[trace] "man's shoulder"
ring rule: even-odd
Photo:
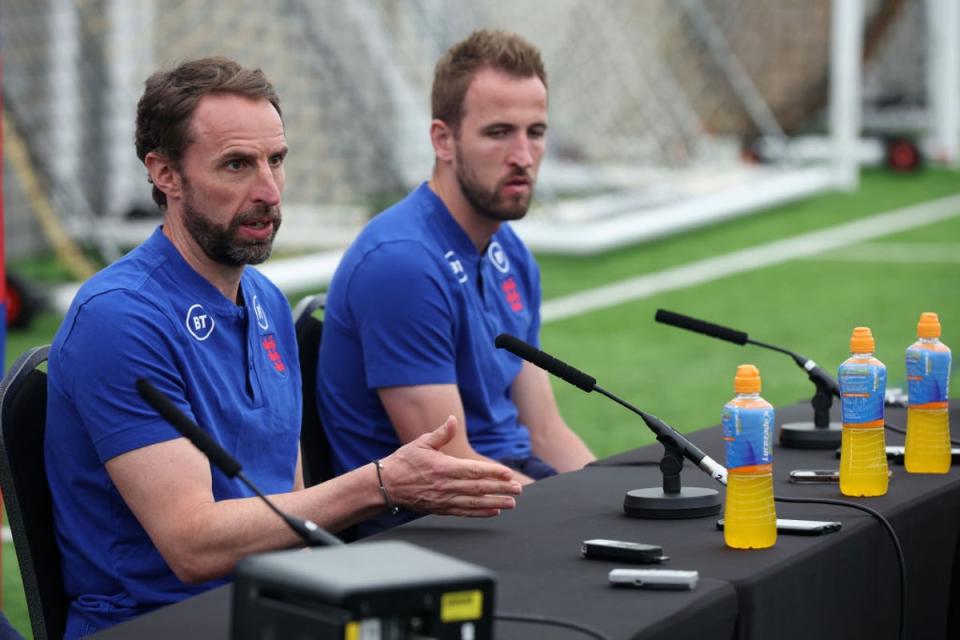
[[[435,238],[428,221],[429,209],[421,205],[414,193],[376,216],[366,225],[346,252],[341,264],[347,271],[352,271],[362,264],[367,268],[380,269],[420,270],[436,268],[438,264],[435,254],[440,250],[438,242]]]
[[[442,261],[438,258],[439,250],[416,238],[398,237],[394,238],[381,238],[378,242],[365,246],[350,256],[346,256],[341,266],[339,276],[331,286],[332,293],[340,287],[353,293],[382,291],[386,287],[399,287],[411,294],[428,284],[446,280]]]
[[[425,243],[430,241],[428,218],[431,212],[432,202],[425,198],[419,188],[401,200],[375,216],[367,223],[354,244],[363,247],[375,246],[383,242],[404,241]]]
[[[163,269],[168,258],[145,243],[92,276],[79,288],[59,329],[54,344],[61,343],[82,327],[86,327],[95,334],[108,337],[131,327],[141,327],[148,323],[160,323],[165,326],[168,322],[163,319],[166,298],[177,295],[180,290],[170,285],[170,280],[158,275]]]
[[[79,288],[72,305],[72,309],[78,309],[92,303],[100,305],[121,305],[144,301],[149,297],[150,283],[154,273],[164,262],[164,257],[139,247],[92,276]]]

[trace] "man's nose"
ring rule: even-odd
[[[508,159],[508,161],[511,165],[525,169],[532,168],[534,161],[534,155],[533,142],[525,135],[520,135],[512,147]]]
[[[261,202],[269,206],[276,206],[280,204],[283,186],[284,182],[283,177],[282,168],[278,169],[267,165],[260,168],[256,177],[256,183],[253,188],[251,196],[255,202]]]

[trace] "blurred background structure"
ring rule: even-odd
[[[550,149],[542,174],[537,208],[519,228],[535,249],[588,254],[826,189],[855,186],[849,149],[862,115],[867,132],[909,134],[938,161],[957,162],[957,96],[940,109],[953,109],[955,121],[937,124],[931,80],[955,36],[937,39],[936,25],[951,26],[933,11],[956,13],[953,0],[791,0],[773,3],[762,0],[513,1],[423,0],[230,0],[4,0],[2,13],[5,179],[7,246],[10,259],[51,247],[68,256],[79,278],[89,270],[71,242],[110,261],[143,238],[158,220],[132,141],[135,103],[149,72],[191,57],[220,53],[265,70],[280,91],[291,148],[281,250],[312,251],[343,247],[370,216],[427,176],[433,159],[427,136],[432,65],[445,48],[479,25],[518,31],[542,48],[550,74]],[[844,66],[852,76],[831,80],[831,70]],[[837,147],[839,129],[847,130],[847,152]],[[857,101],[831,116],[841,99]],[[954,60],[952,90],[960,76]]]

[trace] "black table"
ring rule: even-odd
[[[883,528],[870,514],[835,506],[777,503],[777,515],[782,518],[837,520],[843,523],[841,532],[813,537],[779,535],[775,548],[764,550],[734,550],[723,547],[722,534],[713,534],[706,519],[689,521],[643,521],[633,539],[662,542],[674,565],[696,567],[702,575],[730,582],[737,590],[739,616],[736,637],[791,639],[896,638],[899,615],[899,571],[892,542]],[[954,466],[947,475],[908,475],[902,465],[891,465],[893,475],[886,496],[871,498],[848,498],[840,494],[838,485],[798,485],[787,482],[789,470],[800,468],[839,468],[835,452],[774,448],[775,494],[781,496],[842,499],[867,505],[881,512],[893,525],[903,548],[907,566],[907,638],[960,638],[960,586],[951,580],[960,574],[957,549],[960,538],[960,467]],[[636,487],[654,485],[660,451],[650,446],[603,460],[585,474],[617,467],[634,468],[644,479]],[[724,460],[720,426],[693,433],[691,439],[713,458]],[[808,404],[777,410],[777,424],[813,418]],[[904,427],[907,413],[902,409],[886,408],[887,423]],[[683,473],[686,485],[711,486],[688,469]],[[902,445],[904,437],[887,429],[887,444]],[[953,401],[950,409],[956,417],[960,402]]]
[[[602,460],[583,470],[544,480],[525,488],[517,509],[486,521],[429,516],[374,537],[409,541],[492,569],[497,575],[497,610],[567,618],[596,628],[616,638],[710,638],[803,639],[896,638],[899,609],[898,569],[892,544],[883,527],[869,514],[834,506],[777,503],[778,517],[839,520],[844,524],[839,533],[813,537],[780,535],[774,548],[766,550],[728,550],[713,518],[685,520],[637,520],[622,515],[622,500],[626,490],[660,485],[659,459],[663,448],[656,444]],[[907,638],[948,638],[960,634],[960,587],[951,576],[960,575],[957,548],[960,537],[960,470],[937,476],[907,475],[903,467],[894,465],[889,491],[884,497],[853,499],[881,511],[895,527],[907,559]],[[692,593],[609,588],[606,575],[618,563],[582,559],[578,553],[581,540],[598,537],[660,543],[671,558],[665,567],[699,570],[700,582]],[[115,627],[101,637],[229,637],[229,586]],[[776,495],[841,498],[838,487],[788,484],[788,471],[795,468],[838,468],[835,452],[777,449],[774,453]],[[497,638],[583,638],[582,634],[553,627],[499,621]],[[718,426],[692,434],[691,439],[719,462],[725,459]],[[777,410],[777,424],[811,418],[809,404]],[[682,476],[686,486],[715,486],[712,480],[688,464]],[[888,408],[888,422],[904,426],[905,411]],[[887,431],[887,444],[902,444],[903,436]]]

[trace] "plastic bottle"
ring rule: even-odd
[[[773,498],[772,463],[772,433],[774,422],[774,410],[771,404],[760,397],[761,381],[757,366],[747,364],[738,366],[734,381],[735,397],[723,407],[722,423],[726,447],[728,474],[724,519],[724,539],[728,547],[741,549],[773,547],[777,536],[775,508]]]
[[[884,399],[886,384],[886,366],[873,356],[875,345],[871,330],[866,327],[856,327],[853,332],[850,342],[851,357],[841,364],[838,375],[841,394],[842,421],[843,425],[840,468],[840,489],[842,494],[850,496],[877,496],[886,494],[888,486],[888,471],[885,447],[884,416]]]
[[[951,446],[947,399],[951,362],[951,350],[940,341],[941,327],[936,313],[926,312],[921,314],[917,330],[918,340],[906,350],[906,368],[909,393],[905,458],[905,469],[911,473],[947,473],[951,466]]]

